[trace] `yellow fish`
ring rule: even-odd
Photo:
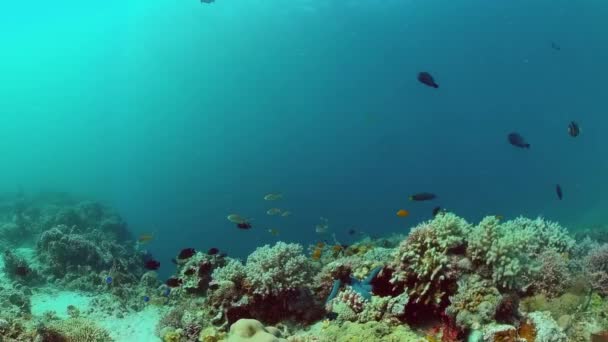
[[[143,234],[138,237],[138,242],[141,244],[146,244],[150,242],[154,239],[154,234]]]
[[[407,217],[409,215],[409,211],[408,211],[404,209],[401,209],[397,211],[396,215],[400,217]]]
[[[227,216],[227,218],[230,222],[238,224],[241,223],[246,222],[246,220],[239,215],[237,214],[231,214]]]

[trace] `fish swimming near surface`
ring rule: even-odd
[[[182,259],[187,259],[193,256],[196,252],[194,248],[184,248],[186,249],[182,249],[177,257],[179,259],[184,260]]]
[[[563,196],[563,194],[561,186],[558,184],[557,183],[555,188],[557,196],[559,200],[562,200]]]
[[[512,145],[520,148],[524,148],[528,149],[530,148],[530,144],[526,142],[526,140],[519,133],[513,132],[508,134],[508,142]]]
[[[433,88],[439,88],[439,86],[435,81],[433,77],[430,73],[426,72],[420,72],[417,77],[418,81],[421,83]]]
[[[571,121],[568,126],[568,134],[572,137],[576,137],[580,134],[580,130],[579,126],[575,121]]]
[[[437,197],[435,194],[426,192],[420,192],[422,193],[417,193],[410,196],[409,195],[409,200],[412,201],[427,201],[436,199]]]

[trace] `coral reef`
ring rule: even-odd
[[[604,244],[589,252],[589,253],[585,260],[585,270],[588,275],[590,283],[594,290],[603,295],[608,295],[608,244]]]

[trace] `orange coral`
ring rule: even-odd
[[[525,321],[520,324],[518,331],[518,334],[520,339],[524,339],[528,342],[534,342],[536,338],[536,329],[532,323],[528,321]]]

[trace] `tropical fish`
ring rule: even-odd
[[[410,196],[409,195],[409,200],[414,201],[426,201],[435,199],[437,196],[435,194],[426,192],[420,192],[422,193],[417,193]]]
[[[273,201],[277,200],[282,199],[283,195],[282,193],[269,193],[264,196],[264,200],[269,201]]]
[[[562,200],[563,196],[563,194],[561,186],[558,184],[556,184],[556,188],[555,186],[557,196],[559,200]]]
[[[323,234],[327,232],[329,228],[328,221],[328,219],[323,217],[319,217],[322,222],[316,225],[315,226],[315,232],[321,234]]]
[[[143,301],[145,302],[149,302],[150,298],[149,296],[143,296]]]
[[[357,232],[357,230],[353,228],[352,228],[348,230],[348,234],[351,235],[355,235]]]
[[[246,221],[247,220],[237,214],[231,214],[227,216],[227,218],[230,222],[235,223],[241,223]]]
[[[107,276],[105,279],[105,283],[108,285],[112,284],[113,280],[114,279],[110,276]]]
[[[282,210],[283,209],[277,208],[270,208],[272,209],[268,209],[266,212],[267,215],[273,216],[281,214]]]
[[[409,215],[409,211],[408,211],[404,209],[401,209],[397,211],[396,215],[399,217],[407,217]]]
[[[441,210],[442,208],[439,206],[437,206],[433,208],[432,213],[433,217],[437,216]]]
[[[177,278],[173,277],[170,278],[166,280],[168,281],[165,282],[167,286],[172,287],[177,287],[181,285],[182,283],[182,279]]]
[[[526,142],[524,138],[520,134],[516,132],[513,132],[508,135],[508,142],[512,145],[521,148],[525,148],[529,149],[530,148],[530,144]]]
[[[141,234],[138,238],[138,242],[141,244],[146,244],[150,242],[154,239],[154,234]]]
[[[204,3],[209,4],[215,2],[215,0],[200,0],[201,3]]]
[[[194,248],[184,248],[186,249],[182,249],[177,257],[177,259],[184,260],[182,259],[187,259],[193,256],[196,252]]]
[[[319,242],[317,242],[316,246],[317,248],[321,248],[322,249],[325,245],[325,243],[321,241]]]
[[[184,274],[189,276],[195,274],[196,270],[195,268],[190,268],[186,270],[185,269]]]
[[[280,233],[281,232],[277,229],[269,228],[271,229],[267,229],[267,232],[271,234],[273,236],[278,236]]]
[[[421,83],[434,88],[439,88],[439,86],[435,81],[433,77],[430,73],[426,72],[420,72],[417,77],[418,81]]]
[[[160,266],[160,262],[156,260],[152,259],[145,261],[144,266],[146,269],[151,270],[158,270]]]
[[[573,137],[577,137],[580,133],[580,129],[578,125],[575,121],[571,121],[568,126],[568,131],[569,135]]]
[[[219,249],[214,247],[210,248],[207,252],[208,255],[215,255],[219,253]]]
[[[237,228],[244,230],[247,230],[252,228],[252,225],[250,223],[246,222],[240,222],[242,223],[237,223]]]
[[[293,214],[289,211],[285,211],[280,215],[283,217],[288,217],[292,215]]]
[[[551,47],[555,50],[560,51],[561,49],[561,47],[555,42],[551,42]]]

